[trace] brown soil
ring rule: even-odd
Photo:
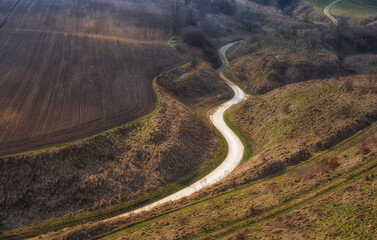
[[[159,87],[162,97],[162,105],[157,112],[150,117],[138,122],[128,124],[92,138],[72,143],[60,148],[7,157],[0,159],[0,211],[3,218],[3,228],[7,229],[16,227],[20,225],[59,216],[82,209],[95,209],[115,204],[120,202],[124,203],[150,192],[156,191],[160,187],[178,180],[195,172],[214,155],[219,143],[213,129],[209,128],[193,110],[191,106],[181,103],[174,95]],[[229,96],[230,91],[220,80],[214,72],[207,65],[201,65],[196,69],[188,68],[180,72],[167,74],[160,78],[161,82],[173,81],[170,77],[182,74],[192,74],[198,77],[200,82],[206,82],[204,89],[217,89],[223,94],[214,96],[212,91],[201,92],[190,98],[187,102],[213,104],[218,100]],[[195,93],[196,85],[191,85],[194,89],[186,89]]]
[[[15,5],[16,1],[6,1],[0,13],[0,20],[4,22],[0,29],[0,120],[0,155],[5,155],[66,142],[88,136],[119,125],[144,115],[154,109],[156,101],[151,83],[157,67],[165,69],[181,64],[185,60],[167,46],[167,30],[164,23],[165,19],[163,10],[169,7],[166,3],[158,1],[76,1],[72,0],[66,1],[28,0]]]

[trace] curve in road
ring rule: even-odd
[[[337,0],[333,2],[332,1],[329,5],[328,4],[324,10],[324,14],[332,21],[335,27],[338,25],[338,22],[336,18],[332,16],[329,12],[332,7],[336,4],[340,2],[342,0]]]
[[[244,151],[244,147],[241,141],[238,137],[226,124],[224,120],[224,112],[231,106],[240,102],[245,98],[245,94],[239,87],[228,80],[223,74],[223,72],[229,63],[225,55],[227,50],[238,42],[231,43],[224,46],[219,50],[219,54],[222,61],[222,66],[217,71],[222,78],[224,79],[234,92],[234,97],[230,100],[217,107],[210,116],[211,121],[224,137],[228,145],[228,153],[224,161],[214,170],[203,178],[189,186],[175,193],[153,203],[129,212],[104,220],[102,221],[106,222],[129,216],[130,215],[150,210],[160,205],[186,197],[204,188],[214,184],[229,175],[233,171],[243,158]]]

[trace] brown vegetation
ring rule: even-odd
[[[279,237],[313,239],[329,236],[338,236],[360,238],[366,233],[370,236],[374,236],[377,231],[374,227],[377,222],[375,204],[376,190],[377,162],[375,156],[377,152],[377,145],[371,148],[372,152],[361,161],[359,156],[352,153],[359,143],[366,141],[375,135],[377,128],[375,123],[371,127],[327,152],[319,154],[308,162],[292,168],[284,174],[245,185],[241,188],[231,189],[225,192],[219,192],[219,185],[230,183],[226,181],[198,194],[188,199],[171,204],[141,215],[128,218],[113,224],[107,223],[87,225],[57,233],[41,236],[42,239],[59,239],[63,237],[70,239],[79,236],[83,239],[88,236],[92,236],[121,227],[121,231],[106,239],[171,239],[194,238],[198,237],[212,239],[222,238],[227,239],[274,239]],[[311,166],[328,166],[330,170],[323,174],[316,174],[311,178],[304,181],[294,181],[294,177],[303,169]]]
[[[295,182],[296,181],[306,181],[315,177],[319,175],[324,174],[335,169],[339,166],[338,158],[336,157],[331,157],[315,163],[315,164],[308,166],[297,171],[294,177]]]
[[[240,182],[247,182],[284,171],[286,165],[295,165],[310,158],[313,154],[331,147],[354,134],[377,120],[377,95],[369,93],[363,95],[357,90],[368,84],[368,75],[354,77],[354,92],[350,92],[345,89],[344,84],[350,81],[350,77],[340,79],[316,80],[286,86],[261,96],[251,98],[230,110],[230,120],[244,133],[251,143],[255,154],[250,161],[235,171],[241,175],[235,179]],[[322,173],[334,168],[337,162],[330,160],[310,169],[303,169],[301,175],[310,177],[317,173]]]
[[[181,97],[166,89],[159,87],[162,97],[161,107],[151,116],[140,121],[128,124],[97,136],[77,142],[58,148],[1,158],[0,165],[0,213],[5,219],[3,228],[10,228],[40,220],[59,216],[82,209],[93,210],[120,203],[124,204],[148,193],[157,191],[160,187],[191,175],[199,170],[202,165],[212,157],[217,150],[219,143],[213,130],[207,126],[193,110],[190,104],[212,104],[229,96],[230,89],[224,85],[213,70],[205,65],[200,65],[197,69],[188,67],[183,70],[179,69],[160,76],[159,82],[172,82],[176,76],[187,91],[197,93],[183,99],[186,105],[180,102]],[[180,75],[194,75],[196,78],[184,77],[180,78]],[[203,86],[192,84],[193,80],[201,82]],[[216,93],[208,89],[215,89],[220,91]],[[194,90],[199,87],[199,91]]]
[[[247,90],[253,93],[265,93],[290,83],[300,82],[318,78],[330,78],[333,74],[344,71],[337,61],[336,55],[323,46],[316,36],[316,32],[312,30],[305,30],[299,31],[294,34],[288,30],[284,34],[280,32],[272,34],[256,35],[252,37],[233,49],[229,54],[230,59],[235,59],[226,71],[230,78],[238,83]]]
[[[189,29],[184,32],[181,37],[183,42],[192,47],[200,49],[202,53],[204,60],[205,60],[211,63],[214,67],[218,67],[221,63],[217,52],[217,48],[214,42],[207,37],[203,31],[196,29]]]
[[[205,105],[222,100],[231,98],[233,94],[232,90],[228,86],[225,82],[221,81],[217,73],[207,64],[202,62],[193,69],[189,67],[179,69],[176,71],[168,73],[169,77],[160,79],[159,84],[165,88],[169,93],[173,94],[181,101],[185,103],[196,107],[201,105]]]
[[[0,107],[0,155],[4,155],[69,141],[88,136],[135,119],[151,111],[155,106],[156,102],[151,83],[156,65],[166,69],[183,63],[184,59],[167,46],[168,30],[165,26],[164,9],[168,6],[162,1],[114,1],[110,2],[85,0],[86,1],[21,1],[0,29]],[[7,6],[16,1],[5,1]],[[4,15],[1,11],[0,19]]]

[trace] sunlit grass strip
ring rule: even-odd
[[[254,151],[250,142],[246,136],[230,121],[229,114],[229,108],[224,114],[224,119],[226,123],[237,136],[239,137],[245,148],[243,159],[243,161],[247,161],[248,160],[253,156],[254,152]]]

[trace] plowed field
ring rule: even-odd
[[[156,100],[151,82],[157,67],[168,68],[181,64],[184,60],[168,47],[166,43],[168,37],[166,23],[169,6],[168,1],[147,0],[6,0],[0,3],[0,155],[5,155],[66,142],[88,136],[124,123],[146,114],[154,108]]]

